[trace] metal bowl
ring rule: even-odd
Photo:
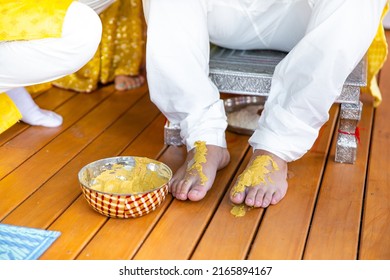
[[[78,173],[78,177],[83,194],[90,206],[96,211],[108,217],[123,218],[133,218],[140,217],[153,211],[164,201],[168,192],[168,183],[172,176],[172,171],[168,166],[161,162],[143,157],[123,156],[98,160],[90,163],[83,167]],[[97,177],[104,172],[113,174],[122,167],[129,177],[113,175],[115,180],[120,180],[134,186],[142,185],[143,191],[139,192],[133,192],[126,189],[121,189],[123,185],[119,184],[115,191],[109,191],[97,188]],[[159,179],[153,181],[152,182],[151,178]],[[138,181],[130,181],[135,179]],[[158,181],[158,185],[154,184]]]

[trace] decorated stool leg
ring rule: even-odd
[[[164,143],[167,145],[176,146],[180,146],[184,143],[182,143],[182,139],[180,135],[180,126],[176,124],[173,124],[167,120],[164,127]]]
[[[362,106],[362,102],[358,101],[360,102],[356,104],[352,104],[342,103],[341,105],[340,120],[338,134],[336,149],[335,161],[341,163],[349,163],[353,164],[356,161],[357,147],[360,140],[359,135],[358,123],[361,118]]]

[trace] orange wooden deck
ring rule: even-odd
[[[147,87],[127,92],[116,92],[112,86],[105,87],[91,94],[80,94],[55,88],[34,97],[38,104],[44,108],[53,109],[64,117],[64,124],[59,128],[31,127],[22,123],[18,123],[0,136],[0,223],[61,231],[61,235],[43,255],[40,259],[139,259],[146,260],[169,259],[177,260],[200,259],[235,259],[273,259],[277,260],[302,259],[390,259],[390,149],[390,127],[388,123],[390,111],[390,60],[381,72],[380,83],[384,100],[379,108],[373,109],[371,97],[363,96],[364,105],[362,119],[360,123],[361,136],[356,165],[334,163],[336,126],[339,109],[335,104],[331,110],[330,120],[323,128],[312,150],[301,159],[289,165],[289,190],[282,202],[265,210],[260,209],[250,210],[242,219],[230,215],[231,206],[227,194],[233,180],[246,164],[251,152],[247,142],[248,136],[227,133],[228,144],[231,154],[231,163],[218,173],[214,186],[205,199],[199,202],[177,201],[169,195],[165,202],[155,211],[139,219],[109,219],[92,210],[83,197],[76,176],[82,166],[97,159],[119,155],[147,156],[165,162],[175,171],[185,158],[185,148],[164,146],[163,139],[164,118],[149,99]]]

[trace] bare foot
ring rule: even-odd
[[[124,90],[128,90],[140,87],[144,84],[145,80],[145,79],[142,75],[132,76],[123,75],[119,75],[115,77],[115,87],[116,89],[121,91]]]
[[[233,203],[238,204],[244,203],[248,206],[253,207],[261,207],[265,208],[271,205],[277,204],[285,195],[288,187],[287,180],[287,162],[273,154],[263,150],[255,150],[248,165],[242,174],[238,178],[230,193],[230,199]]]
[[[204,198],[208,190],[211,188],[216,176],[217,171],[226,166],[230,160],[228,149],[213,145],[204,145],[206,152],[199,156],[199,152],[202,153],[197,147],[188,152],[187,157],[185,162],[174,175],[169,184],[169,190],[176,199],[183,200],[199,201]],[[204,160],[199,161],[199,157]]]

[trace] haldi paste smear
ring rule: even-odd
[[[279,168],[275,161],[271,157],[267,155],[262,155],[257,157],[251,164],[238,178],[237,184],[233,187],[233,195],[237,193],[244,192],[246,187],[252,187],[258,185],[262,183],[266,184],[268,181],[272,182],[268,175],[270,173],[275,170],[279,170]],[[266,167],[271,164],[272,168],[271,170]]]
[[[187,171],[190,172],[191,170],[195,170],[198,174],[200,178],[202,186],[203,185],[207,182],[208,178],[206,176],[203,172],[202,163],[206,163],[206,159],[207,151],[206,143],[203,141],[196,141],[195,144],[195,152],[194,157],[187,167]]]
[[[131,166],[118,164],[114,164],[110,170],[105,170],[93,180],[93,183],[90,187],[95,190],[104,192],[122,194],[133,194],[145,192],[154,189],[167,183],[168,179],[158,174],[158,173],[147,168],[147,164],[151,162],[150,160],[147,161],[141,158],[137,158],[135,166]]]
[[[266,155],[262,155],[255,158],[255,159],[247,169],[239,176],[236,184],[233,189],[233,195],[244,192],[246,187],[253,187],[260,184],[267,184],[267,182],[273,182],[269,176],[271,172],[279,170],[279,168],[277,164],[270,156]],[[235,205],[231,211],[231,215],[232,214],[237,217],[241,217],[245,215],[245,207],[243,206]],[[272,169],[266,168],[270,166],[272,167]]]

